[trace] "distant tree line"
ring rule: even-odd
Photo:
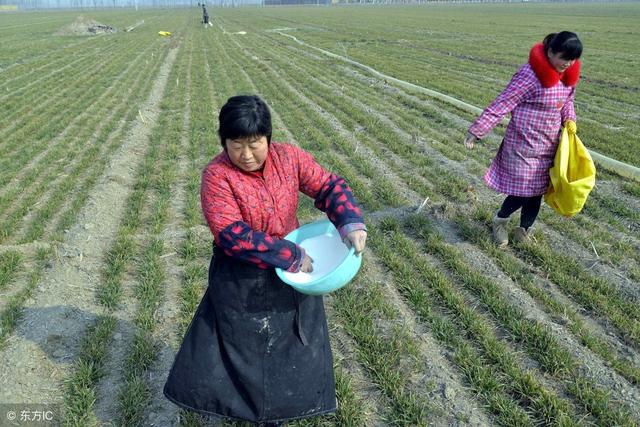
[[[153,8],[174,8],[197,7],[204,2],[197,0],[0,0],[0,13],[4,10],[10,10],[15,6],[20,10],[48,9],[57,8],[76,9],[99,8],[132,8],[136,7]],[[602,0],[205,0],[204,3],[209,6],[218,7],[267,6],[292,5],[316,5],[320,6],[339,5],[370,5],[393,4],[420,4],[443,3],[511,3],[534,2],[556,3],[577,2],[602,2]],[[638,0],[614,0],[611,2],[632,2]]]
[[[5,5],[16,5],[19,10],[50,9],[77,9],[98,8],[102,9],[107,8],[135,8],[136,6],[150,8],[174,8],[197,7],[198,0],[0,0],[0,6]]]

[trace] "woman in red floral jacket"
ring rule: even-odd
[[[322,297],[301,294],[282,282],[275,273],[274,266],[290,271],[313,271],[313,261],[300,246],[282,238],[299,226],[296,215],[299,191],[315,200],[315,206],[325,212],[339,231],[345,243],[361,253],[365,246],[366,229],[361,211],[344,179],[325,170],[305,151],[293,145],[271,142],[271,119],[267,105],[258,96],[237,96],[229,99],[221,110],[219,134],[224,151],[208,164],[202,175],[201,198],[203,212],[214,237],[215,247],[209,271],[209,286],[186,334],[164,389],[166,397],[182,407],[215,417],[250,421],[264,425],[277,425],[285,421],[333,412],[336,408],[332,358]]]

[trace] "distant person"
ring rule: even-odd
[[[205,26],[208,26],[209,24],[209,16],[205,5],[203,2],[202,6],[202,10],[203,16],[202,21]]]
[[[208,276],[208,287],[183,340],[164,388],[165,396],[181,407],[217,418],[228,418],[275,426],[287,421],[326,414],[336,411],[335,387],[331,349],[322,296],[305,295],[281,281],[275,271],[275,266],[290,272],[312,272],[314,262],[303,248],[283,237],[300,226],[296,215],[300,192],[312,198],[338,230],[345,244],[359,254],[364,250],[367,235],[362,213],[345,179],[325,170],[309,153],[294,145],[272,142],[271,115],[265,102],[257,96],[236,96],[228,99],[219,114],[219,136],[223,151],[204,168],[201,185],[201,205],[215,243]]]
[[[499,246],[506,246],[509,240],[507,226],[510,215],[521,208],[520,226],[515,229],[513,235],[514,242],[529,241],[529,232],[539,213],[542,197],[546,192],[550,182],[549,171],[553,164],[562,128],[568,120],[575,122],[574,99],[576,86],[580,76],[580,57],[584,46],[574,32],[563,31],[547,35],[542,43],[535,44],[530,51],[528,63],[521,66],[502,93],[487,107],[469,129],[463,144],[469,149],[474,148],[474,143],[486,136],[506,114],[511,112],[511,117],[498,153],[483,178],[489,187],[507,196],[501,207],[495,214],[492,221],[493,238]]]

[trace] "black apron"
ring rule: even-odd
[[[280,280],[273,269],[266,270],[227,256],[221,250],[216,249],[209,268],[209,285],[183,340],[164,388],[164,393],[167,398],[181,407],[211,416],[256,422],[283,421],[314,416],[335,411],[336,407],[332,358],[322,297],[301,294]]]

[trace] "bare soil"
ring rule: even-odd
[[[83,16],[78,16],[74,22],[68,25],[63,27],[56,32],[55,35],[64,36],[84,36],[116,33],[117,29],[113,27]]]

